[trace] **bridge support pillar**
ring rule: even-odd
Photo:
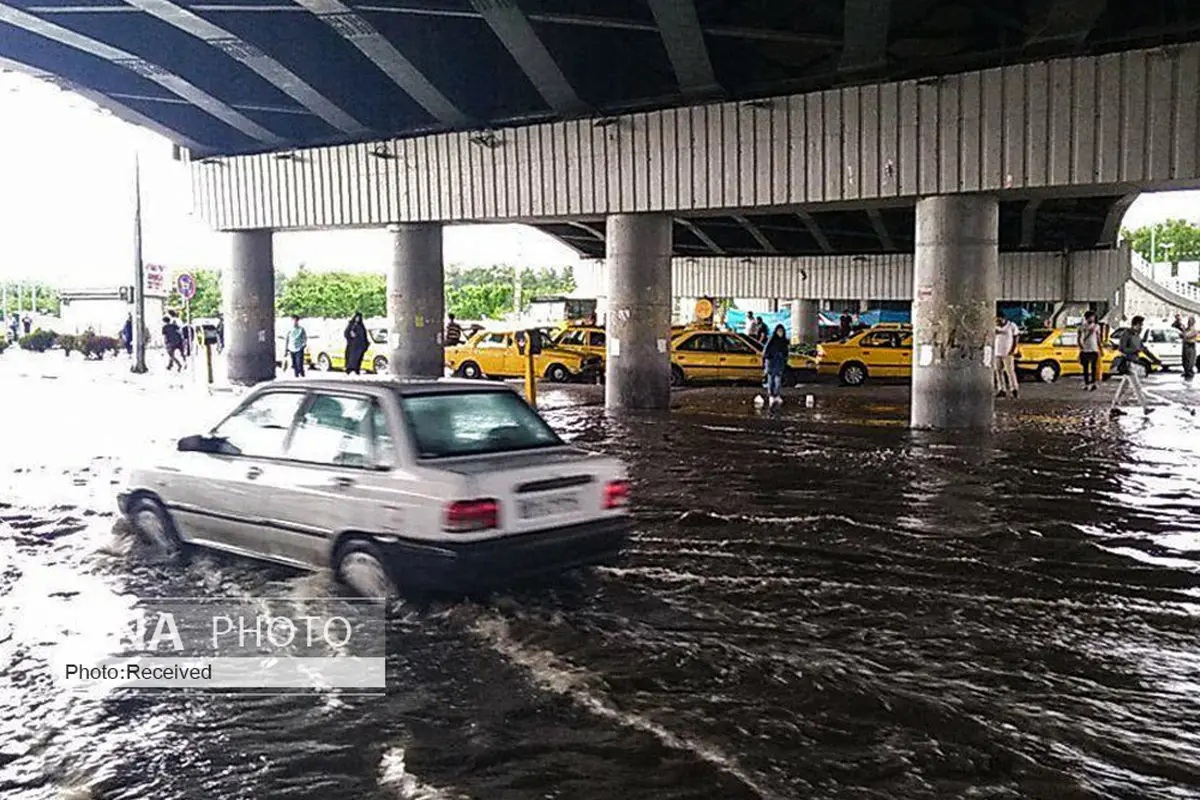
[[[998,201],[990,196],[951,195],[926,198],[917,201],[913,306],[914,336],[911,423],[914,428],[987,428],[992,424],[994,410],[993,353],[995,308],[999,292],[998,237]]]
[[[393,237],[393,259],[387,282],[387,308],[389,336],[389,370],[397,376],[435,378],[444,376],[443,328],[444,294],[443,232],[441,225],[436,223],[393,224],[389,229]]]
[[[274,303],[275,274],[273,260],[273,232],[267,229],[230,232],[231,268],[224,276],[223,299],[225,326],[225,349],[228,380],[233,384],[250,385],[274,379],[276,372],[275,308]],[[153,327],[153,319],[147,325]]]
[[[819,324],[818,300],[793,300],[791,306],[792,338],[794,343],[814,343],[818,342]]]
[[[669,347],[672,305],[671,257],[672,253],[672,219],[668,214],[612,214],[607,221],[606,273],[608,302],[607,319],[606,404],[607,408],[652,410],[669,408],[670,399],[670,362]]]

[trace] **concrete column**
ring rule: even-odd
[[[272,233],[268,228],[230,232],[231,252],[231,269],[224,273],[223,300],[225,324],[225,349],[228,379],[233,384],[248,385],[274,379],[276,372],[275,307],[274,302],[275,280]],[[153,331],[155,320],[151,319],[146,323]]]
[[[819,334],[819,321],[818,300],[793,300],[791,306],[792,338],[794,343],[817,343]]]
[[[444,375],[443,330],[444,306],[444,274],[442,226],[436,222],[393,225],[388,229],[393,235],[393,261],[388,276],[387,306],[390,344],[389,367],[393,374],[410,377],[440,377]]]
[[[606,269],[608,290],[606,381],[606,407],[621,409],[667,409],[670,401],[670,371],[669,346],[671,315],[671,282],[672,222],[669,214],[614,214],[607,219]]]
[[[998,201],[992,196],[949,195],[922,199],[917,201],[913,304],[914,338],[911,422],[915,428],[985,428],[991,425],[994,411],[993,362],[994,319],[999,287],[998,238]]]

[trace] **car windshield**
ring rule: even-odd
[[[432,394],[402,395],[400,401],[403,414],[412,433],[418,457],[424,459],[503,453],[549,447],[562,446],[563,442],[544,420],[515,393],[508,391],[481,391],[477,392],[452,392]]]
[[[1053,331],[1049,330],[1033,330],[1023,332],[1019,335],[1018,342],[1022,344],[1040,344],[1046,340]]]
[[[386,344],[388,340],[387,337],[387,329],[373,329],[370,333],[373,342],[380,344]]]

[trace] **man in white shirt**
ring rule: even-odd
[[[747,336],[753,337],[755,333],[757,324],[753,312],[747,312],[745,319],[743,333]]]
[[[1019,329],[1012,321],[998,314],[996,318],[996,325],[994,339],[994,380],[998,397],[1004,397],[1008,392],[1014,400],[1018,397],[1018,384],[1015,366]]]

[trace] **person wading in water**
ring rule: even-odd
[[[362,361],[368,347],[367,332],[361,313],[355,313],[349,322],[344,333],[346,343],[345,350],[345,373],[350,374],[361,374]]]

